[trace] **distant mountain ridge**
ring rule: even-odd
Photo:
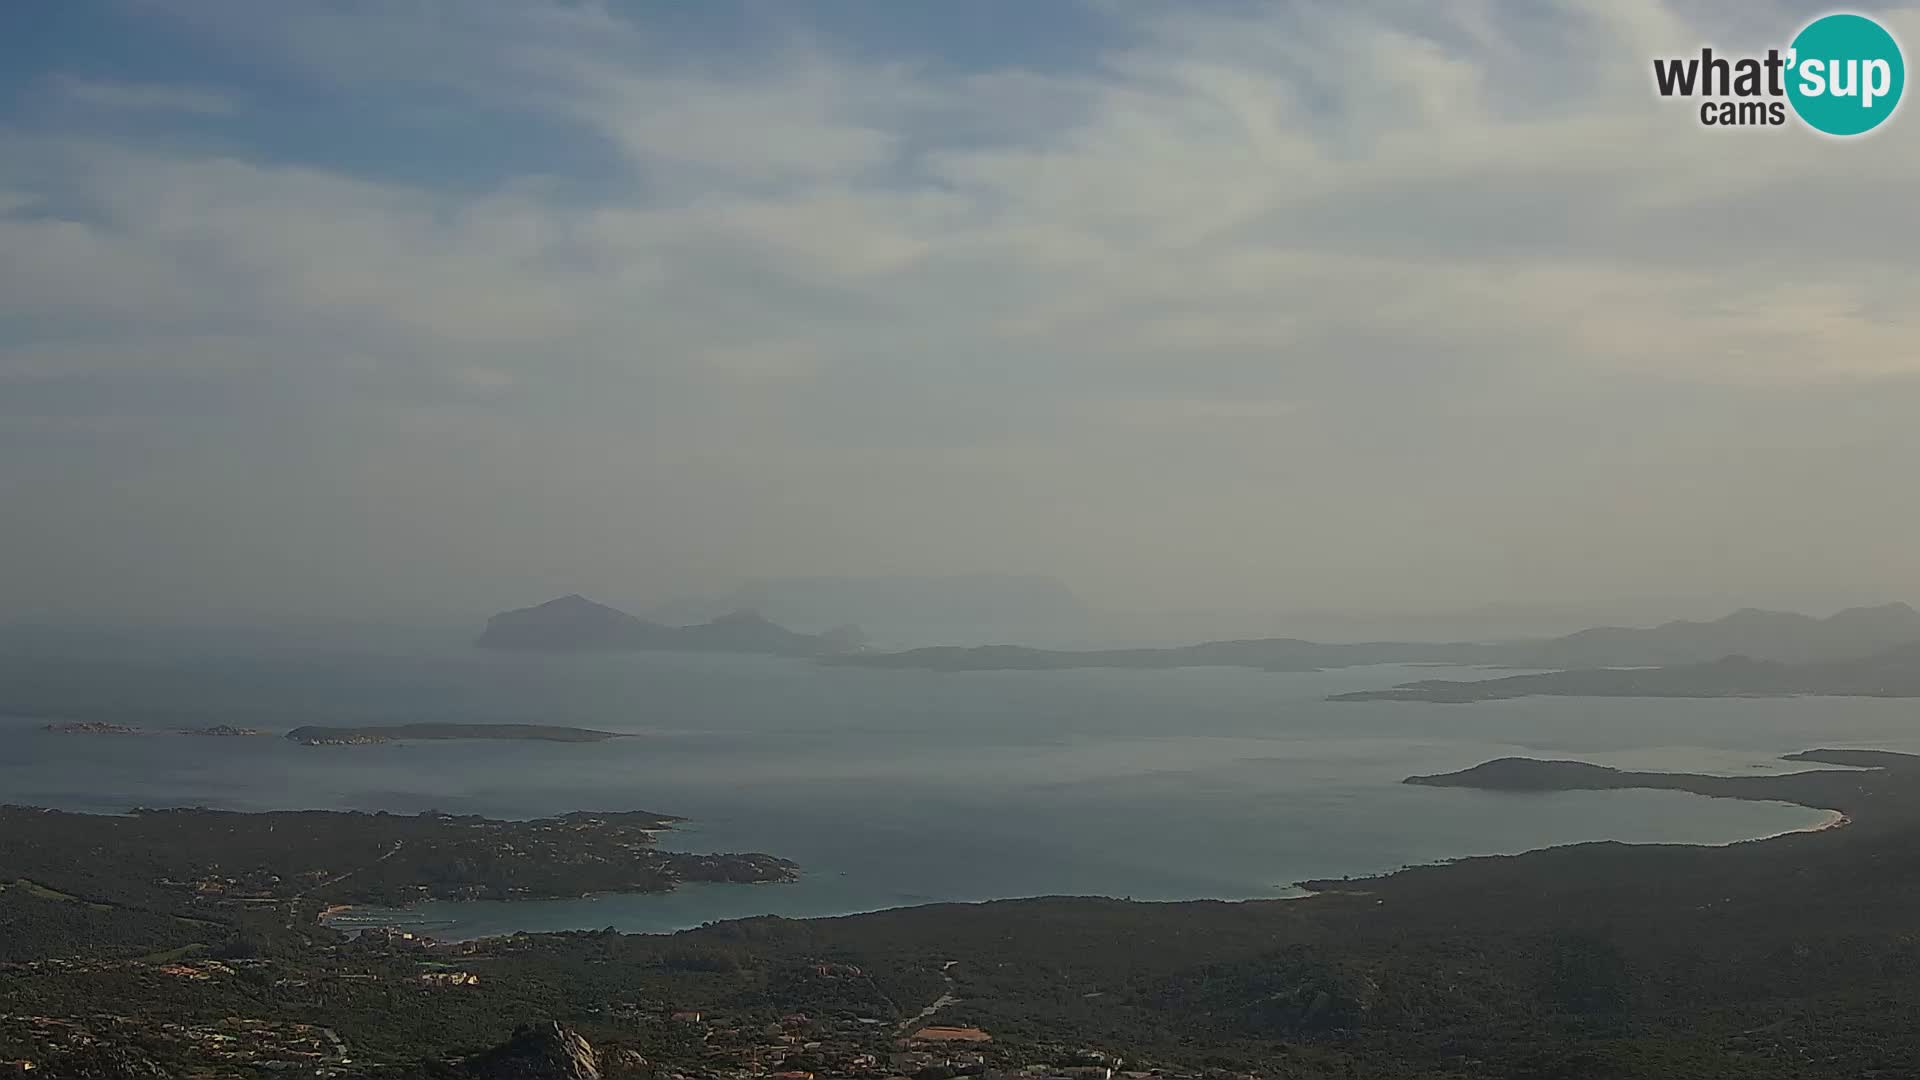
[[[1462,703],[1532,696],[1625,697],[1759,697],[1795,696],[1920,697],[1920,642],[1864,657],[1795,663],[1730,656],[1704,663],[1646,667],[1584,668],[1479,680],[1423,680],[1385,689],[1342,693],[1328,699],[1338,701],[1414,701]]]
[[[561,652],[580,651],[661,650],[728,652],[807,657],[827,656],[856,650],[865,642],[857,627],[845,626],[814,635],[788,630],[751,611],[736,611],[701,624],[673,626],[652,622],[574,594],[529,607],[492,615],[475,645],[488,649]]]
[[[862,666],[946,670],[1041,670],[1096,667],[1157,668],[1192,666],[1232,666],[1294,671],[1388,663],[1435,663],[1555,669],[1646,667],[1702,664],[1733,656],[1785,664],[1805,664],[1868,657],[1920,641],[1920,611],[1899,602],[1875,606],[1850,608],[1824,619],[1795,613],[1745,609],[1709,622],[1676,621],[1649,628],[1600,627],[1550,639],[1503,642],[1374,642],[1334,644],[1287,638],[1217,641],[1167,648],[1061,650],[1009,645],[930,647],[890,653],[866,653],[836,657],[834,662]]]
[[[834,657],[830,662],[856,666],[926,669],[948,671],[987,670],[1044,670],[1099,667],[1149,669],[1209,666],[1244,667],[1276,671],[1305,671],[1370,664],[1426,662],[1460,664],[1499,663],[1495,647],[1470,643],[1401,643],[1393,642],[1329,644],[1289,638],[1272,638],[1208,642],[1178,647],[1089,650],[1058,650],[1009,645],[927,647],[892,653],[865,653]]]
[[[1790,664],[1865,657],[1920,640],[1920,612],[1905,603],[1895,602],[1876,606],[1848,608],[1824,619],[1803,614],[1747,608],[1709,622],[1675,621],[1650,628],[1599,627],[1536,643],[1514,643],[1506,662],[1513,666],[1564,669],[1570,668],[1699,664],[1735,655]]]

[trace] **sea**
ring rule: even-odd
[[[764,885],[688,885],[668,894],[610,894],[571,900],[427,903],[404,911],[348,911],[342,925],[397,924],[446,938],[567,929],[667,932],[743,916],[828,917],[900,906],[1046,895],[1095,895],[1153,901],[1297,897],[1297,882],[1580,842],[1723,844],[1823,825],[1830,815],[1802,807],[1650,791],[1512,794],[1403,785],[1402,779],[1511,755],[1569,758],[1622,767],[1747,774],[1803,768],[1778,756],[1819,745],[1920,751],[1915,702],[1871,699],[1525,699],[1464,705],[1326,701],[1327,695],[1421,678],[1487,678],[1508,672],[1424,666],[1377,666],[1301,674],[1222,668],[950,673],[831,667],[793,659],[698,654],[502,655],[461,648],[395,651],[236,648],[0,657],[0,802],[115,814],[139,807],[433,811],[524,818],[574,811],[653,810],[687,817],[660,841],[671,850],[777,853],[802,865],[799,881]],[[298,725],[422,722],[531,723],[594,727],[634,735],[603,743],[448,741],[308,748],[275,736]],[[61,720],[97,720],[159,729],[232,723],[273,733],[251,737],[75,735],[43,730]]]

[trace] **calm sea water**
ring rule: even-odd
[[[1161,899],[1285,897],[1298,879],[1374,873],[1410,864],[1589,840],[1722,843],[1819,824],[1825,816],[1803,808],[1650,791],[1512,795],[1400,785],[1406,774],[1452,770],[1502,755],[1565,756],[1619,766],[1733,773],[1794,768],[1776,756],[1820,744],[1920,750],[1913,702],[1844,699],[1670,701],[1538,699],[1467,705],[1323,702],[1327,694],[1417,678],[1481,673],[1390,666],[1299,675],[1230,670],[932,673],[828,668],[793,660],[666,654],[572,657],[309,652],[266,655],[156,655],[110,660],[0,659],[0,801],[112,813],[141,806],[441,810],[523,818],[573,810],[651,809],[691,817],[665,844],[689,851],[769,851],[802,863],[802,881],[778,886],[691,886],[672,894],[545,902],[428,904],[399,917],[449,936],[564,928],[676,929],[745,914],[831,915],[909,904],[1055,894]],[[455,742],[307,749],[278,738],[140,738],[46,734],[47,719],[97,719],[157,727],[227,723],[283,731],[299,724],[446,721],[576,724],[641,734],[607,743]]]

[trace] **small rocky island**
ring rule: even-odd
[[[505,724],[417,723],[398,725],[350,727],[304,726],[289,731],[285,736],[288,740],[308,746],[376,745],[403,741],[477,739],[581,743],[604,741],[628,736],[619,733],[590,729],[547,725]]]

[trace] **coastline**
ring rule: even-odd
[[[1774,799],[1744,800],[1819,811],[1823,819],[1803,826],[1718,841],[1662,841],[1575,840],[1502,853],[1454,855],[1343,879],[1309,879],[1269,887],[1281,895],[1196,895],[1137,901],[1132,895],[1028,893],[980,898],[915,900],[907,902],[849,903],[791,914],[772,911],[706,911],[658,926],[618,930],[623,934],[672,935],[706,926],[760,918],[790,919],[796,921],[828,920],[941,906],[1010,903],[1056,899],[1160,905],[1291,903],[1329,896],[1360,897],[1374,895],[1379,884],[1400,875],[1482,859],[1510,859],[1570,849],[1593,843],[1616,843],[1634,847],[1673,847],[1716,850],[1798,835],[1835,831],[1853,824],[1853,818],[1838,810]],[[398,908],[345,904],[324,914],[322,924],[349,934],[380,929],[411,932],[433,941],[450,944],[490,940],[522,934],[562,934],[584,932],[608,924],[595,919],[596,925],[548,926],[457,930],[468,922],[453,922],[420,914],[421,907],[444,904],[462,908],[577,902],[597,902],[700,894],[713,887],[746,888],[752,885],[793,884],[789,881],[751,883],[683,882],[670,889],[644,892],[599,892],[577,896],[426,900]],[[334,916],[366,919],[354,925],[339,925]]]
[[[1717,842],[1680,845],[1712,849],[1723,849],[1745,844],[1753,844],[1795,836],[1815,834],[1841,830],[1854,824],[1852,817],[1840,810],[1781,800],[1762,800],[1813,810],[1826,815],[1822,821],[1800,827],[1748,838]],[[1711,798],[1724,796],[1705,796]]]

